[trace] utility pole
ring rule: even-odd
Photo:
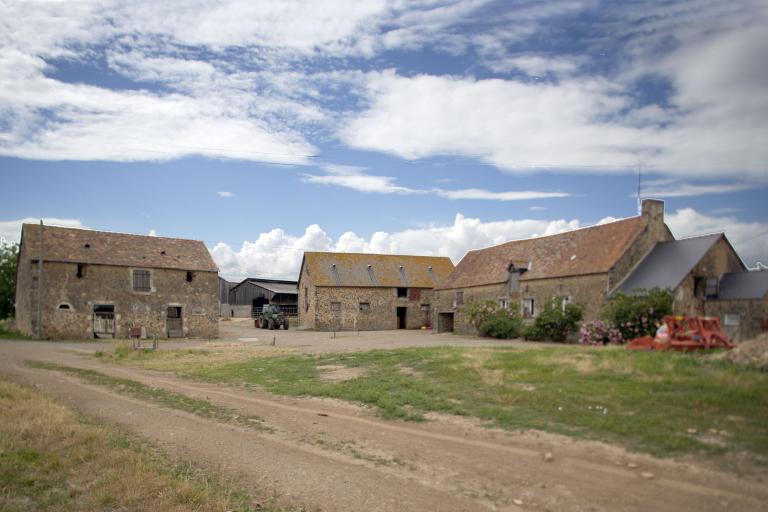
[[[42,304],[41,306],[42,299],[43,277],[43,257],[44,253],[43,248],[44,239],[43,234],[44,226],[42,218],[40,221],[39,248],[38,263],[37,298],[36,322],[37,326],[36,331],[37,340],[42,338]]]

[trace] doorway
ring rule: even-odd
[[[407,307],[397,307],[397,329],[406,329],[406,323]]]
[[[178,306],[170,306],[167,308],[166,325],[168,338],[179,338],[183,337],[182,307]]]
[[[114,338],[115,334],[115,309],[114,305],[93,305],[93,328],[94,338]]]
[[[268,299],[264,297],[258,297],[252,300],[252,306],[251,315],[253,319],[261,315],[264,306],[270,303]]]
[[[439,313],[438,317],[438,321],[437,332],[439,333],[450,332],[454,331],[454,313]]]

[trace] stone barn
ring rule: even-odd
[[[599,225],[549,236],[513,241],[483,249],[468,252],[456,267],[452,274],[436,289],[433,322],[439,332],[477,333],[466,317],[462,306],[471,301],[492,300],[502,307],[518,311],[525,318],[534,318],[545,303],[555,297],[584,306],[586,319],[595,319],[607,298],[608,294],[647,253],[659,242],[673,240],[672,234],[664,223],[664,202],[650,199],[642,202],[642,215]]]
[[[200,241],[23,224],[17,271],[16,306],[16,323],[22,333],[38,338],[53,339],[70,339],[128,337],[130,328],[141,329],[147,336],[170,337],[218,337],[219,293],[218,269],[204,243]]]
[[[298,301],[300,326],[321,330],[370,330],[415,329],[430,326],[434,288],[444,281],[454,268],[450,258],[442,257],[316,252],[305,252],[302,262],[299,279],[299,296]]]

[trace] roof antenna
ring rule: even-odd
[[[642,201],[641,190],[642,170],[646,163],[640,159],[637,164],[637,209],[638,215],[642,215]]]

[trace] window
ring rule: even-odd
[[[419,288],[410,288],[409,291],[409,300],[415,301],[419,301],[421,297],[421,289]]]
[[[400,298],[404,298],[408,296],[408,288],[402,287],[398,287],[397,290],[397,297]]]
[[[39,285],[39,280],[38,276],[32,276],[31,284],[31,288],[33,289],[37,289]]]
[[[84,264],[77,264],[77,269],[76,276],[77,278],[81,278],[84,277]]]
[[[305,312],[307,312],[309,307],[308,294],[308,289],[306,286],[304,289],[304,306]]]
[[[429,312],[431,307],[430,304],[421,304],[420,307],[421,311],[427,313]]]
[[[63,303],[58,306],[59,311],[60,310],[71,310],[71,306],[70,305],[66,303]]]
[[[571,303],[571,297],[569,296],[565,296],[561,297],[561,310],[564,312],[567,305]]]
[[[138,292],[151,292],[151,272],[148,270],[140,270],[136,269],[138,270],[133,270],[133,291]]]
[[[194,277],[194,273],[191,271],[187,271],[186,274],[186,278],[185,276],[186,282],[192,283]]]
[[[341,307],[341,302],[332,302],[330,303],[331,311],[334,312],[340,312],[342,308]]]
[[[369,312],[370,310],[370,303],[368,302],[360,302],[359,305],[359,311],[362,312]]]
[[[535,306],[533,298],[525,298],[522,303],[523,307],[523,318],[533,318],[535,315]]]
[[[508,307],[508,299],[504,298],[500,298],[502,299],[499,299],[499,308],[503,309],[507,309]]]
[[[716,298],[718,294],[718,277],[707,277],[705,283],[705,298]]]
[[[464,304],[464,292],[462,291],[456,291],[455,300],[455,304],[456,306],[460,306]]]

